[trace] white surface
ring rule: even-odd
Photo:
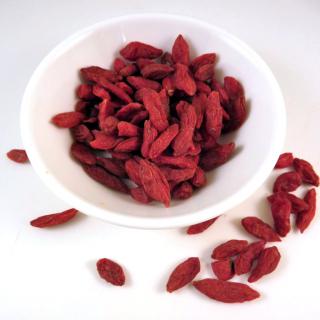
[[[243,43],[221,30],[197,20],[179,16],[150,14],[126,16],[102,22],[80,32],[63,42],[44,59],[34,73],[27,87],[22,101],[21,123],[23,142],[35,170],[50,189],[70,205],[92,216],[124,226],[157,229],[177,227],[183,227],[209,219],[236,206],[257,190],[269,175],[283,147],[286,128],[284,101],[279,87],[272,73],[262,60],[249,48]],[[216,70],[222,71],[223,75],[236,75],[246,89],[246,96],[248,103],[249,116],[242,128],[235,133],[224,136],[224,142],[236,141],[235,156],[223,166],[207,174],[208,183],[206,187],[195,193],[192,198],[185,201],[172,201],[170,208],[164,208],[162,204],[154,202],[144,207],[126,195],[120,194],[104,187],[86,175],[78,164],[70,155],[71,136],[69,130],[57,129],[49,120],[60,112],[73,111],[76,100],[74,90],[79,84],[78,70],[85,66],[96,65],[109,68],[115,55],[127,42],[139,40],[170,51],[175,38],[182,31],[189,40],[192,51],[198,54],[215,51],[219,56]],[[264,91],[268,91],[268,96],[264,96]],[[162,31],[163,24],[167,28]]]
[[[241,305],[226,305],[209,300],[188,288],[174,294],[166,294],[163,289],[168,274],[175,265],[186,257],[196,255],[203,259],[202,276],[209,275],[209,254],[213,246],[232,237],[245,237],[238,225],[239,218],[249,214],[256,214],[264,218],[268,214],[263,197],[269,193],[273,177],[253,196],[243,204],[232,210],[209,231],[199,236],[189,237],[179,230],[153,231],[136,230],[113,226],[93,218],[78,217],[74,222],[55,230],[37,230],[28,226],[29,220],[40,214],[66,208],[66,205],[45,188],[30,166],[22,166],[9,162],[4,155],[7,150],[21,145],[18,120],[21,97],[25,86],[32,72],[42,58],[53,46],[78,29],[111,16],[133,12],[156,10],[191,15],[222,27],[244,40],[250,45],[268,62],[282,88],[287,105],[288,115],[288,130],[285,150],[289,150],[313,162],[320,172],[319,160],[320,74],[319,1],[197,1],[187,5],[185,1],[168,2],[134,1],[69,1],[65,3],[42,1],[0,1],[0,12],[1,48],[0,52],[1,76],[0,80],[1,110],[0,124],[2,129],[0,166],[1,170],[0,190],[1,198],[0,249],[1,254],[0,273],[0,319],[222,319],[319,319],[320,313],[318,289],[320,285],[319,269],[320,253],[318,248],[320,229],[318,214],[310,229],[303,235],[291,233],[279,247],[283,258],[277,272],[252,286],[262,293],[261,300]],[[94,266],[96,259],[105,256],[114,259],[125,265],[129,280],[126,288],[111,287],[97,277]]]

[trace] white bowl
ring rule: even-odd
[[[35,170],[44,182],[55,194],[74,207],[86,214],[100,218],[111,223],[138,228],[168,228],[185,226],[200,222],[227,211],[249,197],[265,180],[270,173],[282,148],[284,142],[286,122],[284,101],[276,80],[267,65],[256,53],[240,40],[220,29],[209,24],[187,17],[159,14],[127,15],[126,16],[110,19],[87,28],[70,37],[55,48],[40,64],[29,81],[22,101],[21,124],[23,142]],[[50,119],[57,113],[73,110],[75,102],[74,88],[80,83],[78,71],[83,66],[96,65],[108,68],[121,47],[129,41],[139,40],[170,51],[173,41],[179,33],[183,34],[190,43],[193,55],[215,51],[219,57],[217,68],[222,71],[222,75],[232,75],[239,79],[244,86],[249,106],[249,115],[247,121],[233,136],[239,151],[229,162],[208,174],[208,184],[186,201],[173,201],[171,208],[165,208],[160,204],[143,205],[135,202],[127,195],[120,194],[106,188],[89,178],[78,164],[69,155],[71,140],[69,130],[59,129],[50,123]]]

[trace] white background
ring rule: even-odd
[[[32,217],[68,208],[65,204],[44,187],[29,165],[18,165],[6,159],[5,153],[13,147],[22,147],[19,131],[19,109],[23,91],[31,74],[42,58],[59,42],[79,29],[112,16],[149,11],[184,14],[207,21],[223,28],[245,41],[263,57],[272,69],[282,89],[286,102],[288,117],[288,126],[285,150],[310,160],[320,172],[320,145],[319,141],[320,97],[320,1],[173,1],[80,1],[21,1],[1,0],[0,5],[0,155],[0,189],[1,211],[0,234],[0,319],[228,319],[320,319],[319,295],[320,233],[319,216],[303,236],[294,231],[279,246],[282,256],[280,265],[276,272],[253,285],[263,295],[260,299],[246,304],[228,305],[209,300],[190,287],[169,295],[164,290],[167,276],[175,265],[189,256],[198,256],[203,260],[201,276],[209,276],[210,251],[215,245],[230,238],[247,237],[239,226],[239,219],[247,215],[256,215],[271,221],[264,197],[270,192],[274,176],[270,178],[253,196],[241,205],[228,212],[210,229],[201,235],[191,237],[184,234],[184,230],[153,231],[128,229],[111,225],[83,215],[77,217],[72,223],[51,230],[42,230],[29,227]],[[112,287],[98,277],[95,270],[95,261],[102,257],[108,257],[124,264],[128,280],[125,287]]]

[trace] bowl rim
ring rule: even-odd
[[[267,178],[272,170],[277,159],[282,150],[284,144],[286,132],[286,119],[285,102],[279,85],[271,70],[264,60],[251,48],[244,42],[223,29],[209,23],[188,16],[172,14],[156,13],[142,13],[140,14],[130,14],[106,19],[80,30],[68,37],[57,45],[45,56],[32,74],[24,92],[21,104],[20,121],[21,133],[23,144],[27,151],[31,163],[35,171],[47,187],[56,195],[67,203],[88,215],[98,218],[110,223],[123,226],[145,229],[165,229],[183,227],[204,221],[213,217],[215,213],[223,213],[233,208],[251,196],[263,183]],[[172,217],[142,217],[123,215],[106,209],[102,209],[84,200],[68,189],[53,176],[48,171],[44,162],[33,141],[30,126],[30,121],[26,121],[30,118],[29,111],[29,100],[36,83],[46,66],[51,61],[73,42],[76,42],[88,33],[99,29],[104,26],[125,21],[144,18],[157,18],[172,19],[197,24],[203,27],[208,28],[228,39],[250,55],[255,63],[258,63],[260,68],[264,71],[264,75],[268,77],[279,105],[276,129],[278,138],[274,143],[273,149],[269,153],[254,175],[235,193],[216,204],[207,207],[194,212]]]

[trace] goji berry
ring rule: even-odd
[[[120,50],[120,54],[126,59],[131,61],[135,61],[140,58],[154,59],[160,57],[162,54],[162,50],[154,47],[148,44],[136,41],[135,41],[128,43],[125,47]]]
[[[70,150],[73,157],[79,161],[80,162],[84,164],[90,165],[94,165],[96,162],[96,157],[90,148],[83,144],[75,142],[76,143],[73,143]]]
[[[277,248],[278,247],[272,246],[274,247],[265,248],[260,254],[258,258],[256,267],[253,270],[250,275],[248,279],[248,282],[254,282],[258,280],[265,275],[272,273],[276,268],[280,260],[281,256]]]
[[[144,78],[148,78],[158,80],[163,78],[167,76],[174,71],[174,67],[173,69],[171,66],[163,64],[152,63],[145,66],[141,71],[141,73]]]
[[[42,228],[50,227],[65,223],[72,219],[73,218],[78,214],[78,210],[77,210],[73,208],[62,212],[41,216],[35,219],[30,222],[31,226],[35,227]]]
[[[158,134],[158,132],[156,128],[153,125],[150,120],[148,120],[144,123],[143,140],[141,148],[141,153],[144,158],[147,158],[149,155],[149,151],[151,146],[153,142],[156,138]]]
[[[22,149],[13,149],[8,152],[7,153],[7,157],[11,160],[18,163],[25,163],[29,161],[26,151]]]
[[[243,89],[241,85],[235,78],[228,76],[226,77],[224,77],[224,87],[228,95],[228,97],[232,99],[233,100],[235,100],[241,96],[243,96]]]
[[[152,201],[145,192],[143,188],[141,187],[138,187],[130,189],[130,193],[133,199],[134,199],[139,202],[146,204],[151,202]]]
[[[264,248],[266,242],[264,240],[260,240],[260,241],[255,242],[248,245],[248,247],[243,250],[236,258],[234,262],[234,267],[235,273],[236,275],[240,275],[248,273],[251,269],[255,259],[256,259]]]
[[[96,138],[89,143],[92,148],[102,150],[110,150],[114,148],[118,143],[122,141],[122,139],[120,139],[114,136],[107,135],[100,131],[93,131],[93,133],[95,137]]]
[[[117,263],[111,260],[106,258],[101,258],[103,259],[98,260],[96,264],[97,270],[101,278],[112,284],[116,286],[120,286],[124,285],[125,281],[125,275],[123,270],[121,266]]]
[[[223,114],[221,105],[220,104],[220,100],[218,92],[213,91],[208,97],[207,104],[205,112],[206,118],[205,129],[206,127],[206,133],[216,139],[221,136]]]
[[[63,113],[60,113],[56,115],[52,118],[52,122],[57,126],[63,128],[71,128],[76,126],[80,124],[81,122],[85,117],[82,113],[78,112],[67,112]]]
[[[161,172],[162,172],[168,181],[174,181],[178,183],[181,182],[191,179],[194,176],[196,168],[192,168],[176,169],[166,166],[160,166]]]
[[[284,168],[291,166],[293,163],[293,154],[291,153],[282,153],[279,157],[275,165],[276,170],[277,169]]]
[[[301,177],[303,182],[313,185],[317,187],[319,186],[319,177],[314,170],[311,164],[305,160],[297,158],[296,157],[293,161],[293,166],[295,170]]]
[[[194,186],[198,188],[199,188],[205,185],[207,181],[204,171],[199,167],[198,166],[193,177],[191,181]]]
[[[214,64],[207,64],[200,66],[196,71],[194,75],[195,79],[202,81],[206,81],[211,78],[214,74]]]
[[[190,66],[194,73],[199,67],[200,67],[207,64],[214,64],[216,59],[216,54],[214,53],[205,53],[207,54],[203,54],[195,58],[191,61]]]
[[[259,293],[247,285],[241,283],[235,282],[231,282],[208,278],[193,282],[193,286],[199,291],[210,298],[221,302],[228,303],[241,303],[246,301],[250,301],[256,299],[260,297]]]
[[[309,208],[307,210],[299,212],[297,216],[296,223],[297,228],[299,229],[302,234],[308,226],[309,226],[313,219],[315,215],[316,207],[316,192],[314,188],[308,191],[304,198],[304,201],[308,204]]]
[[[118,136],[122,136],[133,137],[139,136],[141,132],[141,128],[140,128],[133,124],[129,122],[124,121],[120,121],[117,125],[118,131]]]
[[[101,78],[113,82],[118,82],[116,81],[120,80],[119,76],[114,72],[110,70],[104,69],[100,67],[96,66],[89,66],[91,67],[80,68],[80,73],[84,80],[92,82],[100,83],[99,82]]]
[[[191,184],[189,182],[185,181],[186,182],[183,182],[174,188],[172,192],[172,196],[174,199],[183,200],[187,199],[191,197],[193,193],[193,188]]]
[[[127,65],[123,68],[119,72],[121,76],[126,77],[130,76],[134,74],[138,71],[138,69],[136,65],[137,64],[129,64]]]
[[[132,159],[128,159],[125,163],[125,170],[127,174],[132,181],[139,186],[143,185],[142,184],[139,173],[140,165],[136,160]]]
[[[78,141],[79,142],[89,142],[93,140],[93,136],[92,134],[86,125],[85,125],[82,124],[75,127],[71,128],[71,130],[74,140]]]
[[[248,241],[244,240],[230,240],[220,245],[215,248],[214,249],[211,256],[214,259],[221,260],[232,257],[242,252],[248,245]]]
[[[179,264],[173,271],[170,275],[166,286],[168,292],[170,292],[170,293],[179,289],[190,283],[196,276],[200,271],[200,262],[199,258],[195,257],[191,257]]]
[[[156,158],[152,161],[159,165],[168,165],[179,168],[194,168],[198,165],[197,164],[195,160],[195,157],[189,156],[180,156],[178,157],[172,156],[161,155]]]
[[[119,73],[121,69],[123,69],[126,65],[126,63],[120,58],[116,58],[113,63],[113,68],[116,73]]]
[[[86,100],[92,100],[96,97],[95,96],[93,93],[92,85],[86,84],[82,84],[78,86],[76,90],[76,94],[78,98]]]
[[[215,222],[220,216],[220,215],[218,216],[213,218],[205,221],[201,222],[200,223],[189,226],[187,230],[187,234],[192,235],[201,233],[208,229],[211,225],[215,223]]]
[[[246,231],[256,237],[264,240],[268,242],[282,241],[281,240],[281,239],[277,233],[272,229],[272,227],[260,219],[260,218],[251,216],[253,217],[247,217],[242,219],[241,222],[242,225]]]
[[[137,112],[142,110],[143,107],[142,104],[134,102],[132,102],[122,107],[115,115],[119,120],[130,120]]]
[[[192,96],[195,94],[197,89],[195,81],[192,76],[187,66],[183,64],[179,63],[175,63],[175,71],[173,75],[173,81],[174,87],[185,92],[187,95]]]
[[[139,149],[141,145],[141,139],[138,137],[131,137],[120,142],[114,147],[114,151],[119,152],[129,152],[134,151]]]
[[[161,90],[161,84],[156,81],[148,79],[142,78],[144,77],[132,76],[128,76],[127,79],[128,83],[137,90],[145,88],[150,89],[157,91],[157,92]],[[138,100],[137,98],[136,100]]]
[[[107,158],[97,157],[96,160],[97,160],[97,164],[102,167],[109,172],[114,175],[119,177],[124,178],[127,176],[124,166],[123,162],[121,160],[117,159]]]
[[[291,212],[296,214],[297,213],[307,210],[309,207],[309,205],[302,199],[298,197],[293,194],[289,193],[286,193],[286,195],[288,199],[291,203]]]
[[[219,280],[221,280],[226,281],[231,279],[234,275],[234,269],[232,260],[228,259],[224,259],[226,260],[221,260],[215,261],[211,263],[211,267],[213,272]]]
[[[274,192],[281,192],[279,191],[290,192],[295,190],[301,185],[302,181],[300,175],[296,172],[287,172],[278,176],[274,184],[273,191]]]
[[[180,63],[188,66],[190,61],[189,52],[189,46],[188,44],[181,34],[176,38],[176,39],[173,45],[172,50],[172,59],[174,62],[175,63]]]

